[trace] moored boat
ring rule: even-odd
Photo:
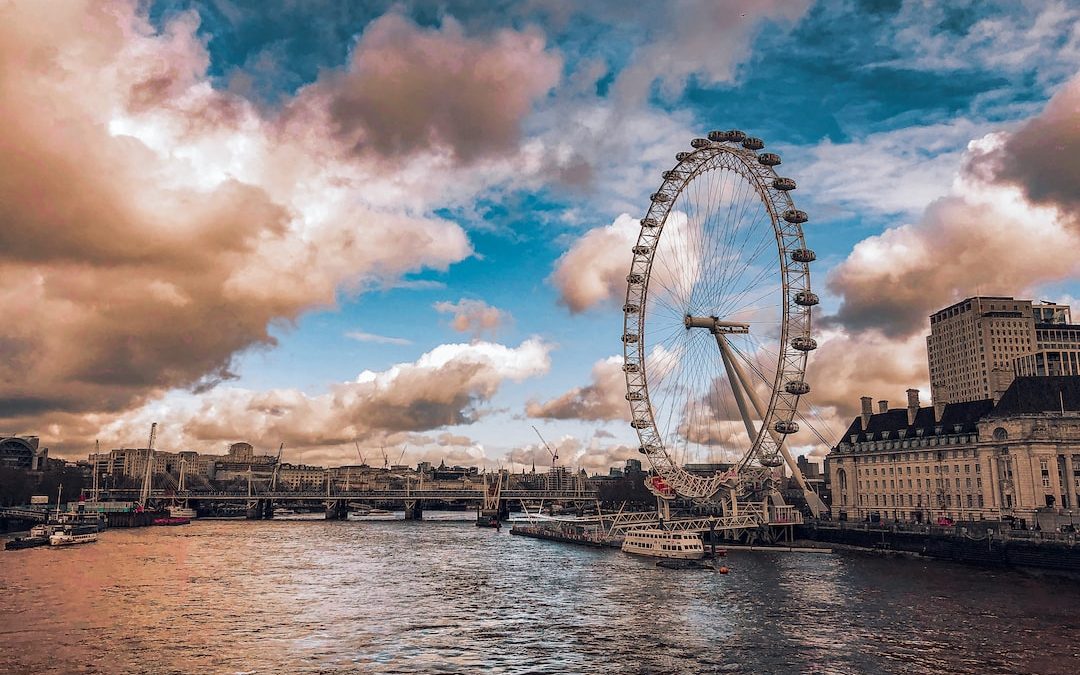
[[[17,550],[40,546],[48,545],[49,541],[48,537],[34,536],[28,537],[17,537],[6,542],[4,546],[5,550]]]
[[[49,542],[50,546],[61,546],[78,544],[96,542],[98,538],[97,532],[84,533],[78,534],[67,531],[63,532],[56,532],[49,537]]]
[[[170,517],[177,518],[186,518],[189,520],[197,518],[197,512],[192,508],[175,505],[167,508]]]
[[[700,536],[693,532],[679,532],[650,528],[628,530],[623,541],[622,552],[653,557],[690,560],[696,560],[704,557],[704,547]]]

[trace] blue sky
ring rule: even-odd
[[[539,456],[531,424],[574,449],[575,462],[594,470],[632,453],[635,440],[624,419],[528,416],[525,407],[566,396],[612,398],[593,366],[620,352],[621,315],[617,287],[576,308],[559,267],[592,231],[616,238],[619,215],[641,216],[664,171],[693,136],[718,128],[744,128],[784,156],[783,173],[800,181],[795,201],[812,215],[806,234],[820,261],[813,270],[825,323],[822,376],[833,378],[819,401],[822,430],[841,426],[859,392],[898,399],[908,385],[926,389],[918,325],[867,319],[895,310],[888,285],[927,278],[926,293],[911,289],[917,315],[976,291],[1078,297],[1074,263],[961,268],[945,280],[908,268],[891,277],[867,262],[891,250],[899,257],[946,249],[954,227],[998,252],[1011,246],[1002,233],[983,234],[952,210],[926,208],[936,201],[973,210],[1001,201],[1002,214],[1024,230],[1025,183],[971,174],[968,161],[1039,117],[1053,96],[1075,83],[1080,54],[1076,6],[1051,2],[904,2],[702,3],[436,2],[204,2],[167,0],[134,8],[145,50],[165,49],[159,59],[187,63],[184,80],[147,105],[101,121],[157,151],[169,115],[189,115],[192,92],[241,107],[251,123],[172,137],[171,162],[190,143],[191,172],[242,163],[234,140],[257,126],[268,167],[281,160],[273,150],[302,123],[320,129],[318,152],[351,182],[333,197],[373,215],[353,230],[362,246],[369,226],[393,241],[395,225],[372,224],[393,213],[414,223],[464,232],[468,249],[419,251],[415,259],[345,264],[326,253],[342,239],[323,241],[305,229],[265,269],[314,242],[311,265],[328,271],[315,291],[298,275],[299,298],[261,313],[244,335],[178,376],[161,375],[124,394],[53,406],[32,417],[6,416],[14,422],[54,424],[53,444],[73,453],[97,435],[122,443],[128,428],[161,414],[172,421],[172,442],[202,447],[222,443],[231,432],[268,448],[277,443],[273,424],[229,425],[214,416],[269,395],[320,397],[364,371],[383,373],[445,345],[487,343],[515,348],[533,337],[545,344],[550,363],[521,376],[502,376],[466,393],[466,423],[354,432],[372,444],[413,442],[421,454],[511,462]],[[372,134],[394,130],[395,116],[373,118],[387,80],[366,79],[396,53],[394,39],[444,53],[404,71],[432,89],[450,73],[464,91],[473,75],[455,71],[453,60],[477,51],[476,70],[514,50],[533,56],[509,61],[504,76],[518,79],[523,91],[492,95],[482,111],[457,102],[424,101],[400,108],[405,149],[396,155],[380,149]],[[434,306],[466,300],[499,310],[491,326],[458,330],[454,314]],[[311,431],[295,439],[313,462],[343,458],[342,436]],[[307,197],[291,203],[251,166],[222,174],[260,187],[271,201],[298,214],[314,202]],[[449,155],[412,145],[406,134],[429,129],[465,140],[448,142]],[[1066,241],[1075,233],[1044,202],[1035,229]],[[838,356],[858,349],[880,365],[864,383]],[[229,374],[215,390],[191,387],[225,362]],[[347,131],[362,129],[356,157],[347,156]],[[377,165],[388,183],[356,178]],[[424,105],[433,108],[429,121],[412,119]],[[443,118],[472,110],[479,121]],[[343,109],[364,119],[347,128]],[[605,256],[594,270],[615,269]],[[486,140],[499,126],[507,138]]]

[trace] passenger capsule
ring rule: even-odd
[[[652,251],[651,247],[643,245],[637,245],[632,248],[632,252],[636,255],[649,255]]]
[[[790,394],[800,396],[809,393],[810,389],[810,385],[803,381],[788,381],[784,387],[785,391]]]
[[[724,131],[715,130],[708,133],[708,140],[719,143],[720,142],[724,142],[729,140],[728,136],[728,132]]]
[[[774,429],[777,433],[786,434],[798,433],[799,427],[798,423],[794,421],[778,420],[774,425]]]
[[[649,428],[651,425],[649,421],[642,419],[636,419],[631,422],[631,426],[635,429],[642,429]]]
[[[740,143],[746,139],[747,135],[743,131],[736,129],[732,129],[727,132],[727,141],[735,143]]]
[[[642,445],[642,447],[639,447],[638,452],[642,454],[647,454],[645,449]]]
[[[748,137],[742,142],[742,146],[747,149],[756,151],[764,148],[765,144],[762,139],[754,137]]]
[[[777,467],[782,464],[782,460],[778,457],[774,455],[775,456],[765,458],[759,457],[759,461],[763,466],[772,468],[773,467]]]
[[[675,156],[677,161],[681,162],[685,160],[690,157],[693,153],[682,151],[684,152],[678,152]]]
[[[631,401],[639,401],[644,400],[644,394],[640,391],[630,391],[625,396],[626,400]]]
[[[799,351],[807,352],[817,349],[817,341],[812,338],[804,336],[797,336],[791,340],[791,347]]]
[[[622,368],[625,373],[636,373],[640,371],[639,364],[635,363],[625,363]]]
[[[636,314],[639,310],[639,306],[635,304],[626,303],[623,308],[624,313],[631,314]]]
[[[626,281],[630,284],[640,284],[644,282],[644,275],[637,273],[632,273],[626,276]]]
[[[779,177],[773,180],[772,184],[775,189],[783,191],[788,191],[796,189],[796,181],[793,179],[785,177]]]
[[[684,176],[681,172],[674,170],[670,170],[662,172],[662,178],[665,180],[671,180],[680,179]]]
[[[819,297],[814,293],[810,291],[801,291],[796,293],[794,299],[795,303],[801,306],[811,307],[819,304]]]
[[[759,163],[766,166],[776,166],[781,164],[781,160],[780,156],[774,153],[761,153],[758,157]]]
[[[781,214],[783,219],[789,223],[796,224],[806,223],[808,219],[806,212],[796,209],[790,209],[785,211]]]
[[[632,333],[625,333],[622,337],[622,341],[626,344],[633,344],[638,342],[639,335]]]
[[[704,148],[710,146],[711,144],[710,140],[706,138],[696,138],[691,141],[691,146],[697,149]]]
[[[796,262],[807,263],[812,262],[816,260],[816,255],[813,250],[804,248],[796,249],[791,251],[791,259]]]
[[[647,228],[652,228],[657,227],[659,223],[656,219],[652,218],[645,218],[640,220],[640,226]]]
[[[650,200],[654,202],[666,202],[671,199],[669,195],[665,193],[661,192],[657,192],[650,195]]]

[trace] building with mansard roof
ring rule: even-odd
[[[827,462],[833,491],[832,512],[833,518],[936,522],[940,519],[963,520],[1004,520],[1031,525],[1080,515],[1080,379],[1076,376],[1016,377],[995,403],[994,398],[921,407],[918,390],[908,390],[907,406],[893,409],[883,400],[875,413],[871,399],[863,397],[861,414],[852,421],[838,444],[831,451]]]

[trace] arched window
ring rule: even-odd
[[[993,432],[993,439],[997,441],[1003,441],[1008,439],[1008,434],[1007,430],[1002,427],[997,427]]]

